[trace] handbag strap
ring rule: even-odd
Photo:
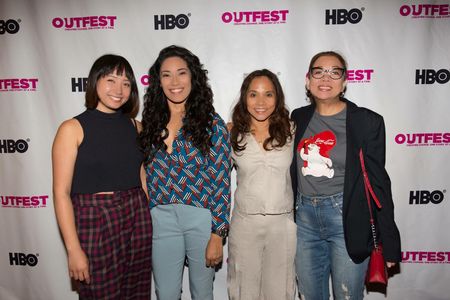
[[[364,158],[362,149],[360,149],[359,154],[360,161],[364,180],[365,192],[368,204],[370,216],[370,221],[372,234],[375,248],[378,249],[378,246],[374,221],[370,196],[371,194],[378,208],[382,207],[377,197],[374,192],[369,180],[367,172],[365,166]]]
[[[374,200],[378,208],[381,209],[382,206],[381,206],[380,202],[374,192],[370,182],[369,179],[365,166],[364,158],[362,149],[360,149],[359,156],[361,164],[364,180],[365,185],[368,189]],[[370,198],[368,196],[368,201],[370,202]],[[370,207],[370,203],[369,204]]]

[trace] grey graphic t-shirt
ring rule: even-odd
[[[330,196],[342,192],[344,184],[346,153],[346,108],[340,112],[331,116],[322,116],[315,112],[303,136],[296,149],[297,154],[298,182],[298,192],[310,196]]]

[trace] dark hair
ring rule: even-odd
[[[247,109],[247,95],[250,84],[256,77],[267,77],[272,83],[275,89],[276,103],[274,111],[269,118],[269,137],[264,141],[263,146],[265,150],[271,150],[278,147],[283,147],[292,136],[291,128],[289,120],[289,112],[285,105],[285,97],[280,83],[276,75],[272,72],[266,69],[254,71],[247,75],[242,84],[240,91],[240,95],[238,103],[234,106],[232,114],[232,121],[233,125],[230,134],[231,143],[234,151],[239,152],[245,150],[247,144],[241,144],[245,134],[250,133],[251,129],[251,116]]]
[[[161,50],[158,57],[149,70],[150,84],[144,96],[144,107],[142,116],[142,123],[143,129],[140,134],[141,146],[147,159],[147,163],[151,161],[155,154],[160,149],[168,149],[164,141],[168,136],[169,133],[166,127],[170,119],[170,113],[167,101],[160,83],[160,71],[162,63],[168,58],[173,57],[179,57],[185,61],[191,73],[191,80],[192,88],[185,105],[186,111],[182,129],[183,134],[203,155],[207,155],[212,145],[211,136],[213,129],[213,120],[215,112],[213,105],[213,93],[208,83],[207,72],[200,63],[199,58],[188,50],[182,47],[171,45]]]
[[[125,75],[130,82],[131,86],[131,92],[128,101],[120,108],[122,112],[132,118],[136,117],[139,110],[139,97],[137,85],[133,70],[130,64],[124,57],[110,54],[106,54],[98,58],[91,67],[88,77],[87,86],[85,97],[85,106],[89,109],[95,109],[97,106],[99,101],[99,97],[97,93],[97,83],[99,79],[108,75],[116,71],[118,75],[122,75],[125,71]]]
[[[344,70],[344,80],[346,79],[347,75],[347,68],[348,66],[346,61],[342,55],[334,51],[323,51],[325,52],[320,52],[313,56],[310,62],[307,75],[310,79],[311,77],[311,72],[315,62],[321,57],[326,56],[332,56],[338,59],[343,66]],[[309,89],[305,86],[306,94],[312,104],[315,105],[315,100]],[[346,91],[346,87],[344,87],[344,89],[340,95],[340,99],[343,99]]]

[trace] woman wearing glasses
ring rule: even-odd
[[[296,266],[300,293],[303,299],[329,299],[329,278],[331,274],[334,299],[363,299],[364,281],[372,244],[372,235],[369,221],[370,217],[365,192],[359,157],[359,149],[363,151],[367,169],[374,191],[381,203],[382,209],[376,212],[376,222],[388,267],[392,267],[401,260],[399,231],[394,221],[394,211],[389,177],[385,169],[385,130],[383,118],[373,111],[360,107],[344,98],[346,87],[346,62],[342,56],[335,52],[329,51],[316,54],[311,60],[306,80],[306,93],[312,104],[293,111],[291,118],[296,124],[294,155],[291,171],[294,192],[296,196],[297,247]]]

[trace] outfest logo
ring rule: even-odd
[[[27,91],[37,91],[37,87],[39,79],[37,78],[2,78],[4,79],[0,79],[0,92],[6,92]]]
[[[110,29],[114,29],[117,18],[117,16],[83,16],[81,17],[56,17],[52,20],[52,24],[55,28],[59,29],[63,28],[65,30],[91,30]]]
[[[396,143],[400,145],[413,146],[450,146],[450,132],[440,133],[437,132],[433,133],[400,133],[396,135],[394,139]]]
[[[437,18],[435,19],[444,18],[450,18],[450,4],[413,4],[411,5],[402,5],[399,10],[400,15],[406,17],[410,17],[415,19],[420,18]]]
[[[402,259],[402,263],[418,263],[435,264],[450,263],[450,251],[425,251],[412,250],[408,251],[402,251],[401,253]]]
[[[4,208],[42,208],[47,207],[47,204],[49,196],[47,195],[42,195],[20,196],[13,196],[9,195],[11,196],[0,196],[1,203],[1,207]]]
[[[348,83],[369,83],[371,82],[374,71],[373,69],[355,69],[351,70],[347,70],[346,78]]]
[[[250,11],[228,12],[224,12],[221,17],[223,22],[228,24],[231,23],[234,25],[256,25],[279,24],[283,24],[287,22],[287,15],[289,14],[289,10],[267,10],[263,11]]]

